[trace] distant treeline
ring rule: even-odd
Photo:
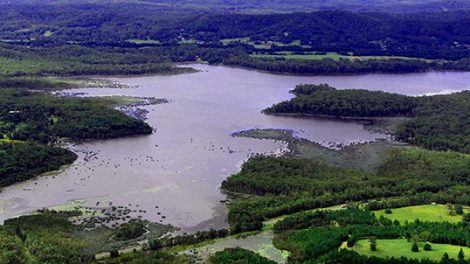
[[[88,46],[73,44],[49,47],[24,47],[20,45],[4,44],[0,46],[0,78],[0,86],[4,87],[10,84],[14,87],[19,84],[31,87],[33,83],[17,77],[32,76],[50,76],[91,75],[168,74],[175,74],[188,72],[192,70],[184,67],[175,67],[173,63],[204,61],[213,64],[219,64],[254,69],[276,73],[284,73],[312,75],[356,74],[373,73],[392,73],[423,72],[433,70],[457,70],[466,71],[470,70],[470,59],[462,59],[454,61],[428,61],[419,59],[381,58],[363,60],[357,59],[346,59],[334,60],[330,59],[312,60],[306,60],[275,58],[259,58],[250,56],[250,49],[243,45],[239,45],[222,47],[214,45],[200,45],[196,44],[141,47],[126,47],[110,45]]]
[[[380,58],[364,60],[354,59],[340,59],[336,61],[328,58],[319,60],[306,60],[279,58],[253,58],[245,55],[245,56],[230,57],[223,60],[223,64],[236,66],[276,73],[286,73],[306,75],[324,75],[347,74],[384,73],[399,73],[424,72],[433,70],[440,71],[470,71],[470,59],[462,59],[454,61],[428,61],[417,59],[386,58],[382,59]]]
[[[356,55],[377,55],[419,57],[433,59],[457,59],[470,57],[470,34],[468,30],[469,18],[469,11],[401,14],[377,13],[357,13],[342,11],[321,11],[309,13],[259,14],[209,13],[195,10],[162,8],[157,5],[121,4],[111,4],[25,5],[5,5],[0,10],[0,39],[15,43],[37,46],[63,45],[69,43],[89,44],[110,43],[125,43],[135,39],[136,43],[154,45],[194,42],[221,46],[221,40],[247,38],[255,42],[273,42],[283,46],[299,40],[303,48],[316,51],[352,52]]]
[[[296,97],[289,101],[281,102],[263,111],[267,113],[297,113],[322,116],[345,117],[354,117],[411,116],[417,105],[417,99],[406,95],[392,94],[384,92],[353,89],[338,90],[326,84],[312,85],[300,84],[292,92]]]
[[[48,47],[26,48],[22,46],[10,45],[0,45],[0,85],[4,87],[19,87],[15,85],[21,84],[29,86],[34,85],[22,79],[13,79],[13,77],[34,76],[49,76],[92,75],[111,75],[162,74],[175,74],[187,72],[191,72],[193,70],[183,67],[174,67],[173,62],[183,61],[188,57],[178,57],[178,52],[172,52],[172,50],[164,50],[160,48],[149,49],[108,47],[88,47],[76,45],[68,45],[56,47]],[[193,55],[190,60],[194,60],[196,55]],[[23,81],[18,84],[19,80]],[[171,53],[175,57],[170,56]]]
[[[396,14],[374,13],[356,13],[341,11],[321,11],[310,13],[272,14],[226,14],[207,13],[195,10],[167,9],[152,5],[122,3],[118,4],[34,5],[4,5],[0,11],[0,76],[46,75],[104,75],[127,74],[171,74],[187,72],[188,69],[174,67],[171,63],[202,60],[214,64],[222,64],[278,73],[309,74],[359,74],[377,72],[389,73],[420,72],[432,70],[470,70],[470,34],[467,29],[469,22],[469,11],[430,13]],[[271,53],[283,51],[302,53],[309,52],[336,52],[344,55],[365,56],[379,56],[375,59],[308,60],[250,57],[254,52]]]
[[[313,60],[304,60],[273,58],[253,58],[246,56],[239,56],[237,57],[231,57],[223,60],[223,64],[242,67],[276,73],[286,73],[308,75],[353,74],[376,73],[396,73],[419,72],[423,72],[438,68],[437,65],[421,60],[395,59],[383,59],[357,60],[341,59],[337,61],[331,59]]]
[[[275,105],[265,110],[266,113],[275,114],[293,113],[320,116],[326,116],[352,118],[373,117],[392,117],[403,116],[412,118],[399,125],[395,132],[397,139],[428,148],[439,150],[453,150],[466,153],[470,153],[470,104],[470,92],[467,91],[448,95],[441,95],[413,97],[377,91],[357,90],[338,90],[327,85],[298,85],[292,92],[297,96],[292,99]]]

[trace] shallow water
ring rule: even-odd
[[[218,189],[222,181],[230,175],[237,172],[241,163],[253,153],[276,153],[285,148],[284,144],[271,141],[231,137],[232,132],[254,128],[275,128],[296,130],[296,135],[327,145],[331,142],[348,144],[353,142],[366,141],[387,137],[382,134],[370,133],[359,123],[321,119],[269,116],[259,113],[262,109],[292,96],[287,92],[299,83],[326,83],[339,88],[360,88],[416,95],[454,91],[470,88],[470,73],[426,73],[420,74],[308,77],[275,75],[234,68],[202,65],[191,65],[202,72],[173,76],[152,76],[117,78],[111,79],[140,87],[125,89],[76,89],[71,92],[86,92],[89,96],[121,95],[164,98],[169,99],[169,103],[144,107],[149,111],[147,122],[157,130],[153,135],[86,143],[74,146],[80,157],[73,165],[59,172],[5,188],[0,194],[0,221],[36,209],[63,204],[74,201],[90,207],[102,208],[110,205],[127,206],[135,211],[133,215],[182,227],[184,231],[192,231],[212,227],[217,228],[226,226],[224,209],[220,201],[226,198]]]

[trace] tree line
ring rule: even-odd
[[[372,238],[376,239],[399,239],[418,240],[427,242],[457,245],[465,247],[469,245],[470,239],[469,225],[470,215],[463,222],[455,224],[435,222],[422,222],[418,220],[411,223],[400,224],[382,217],[377,219],[372,213],[365,211],[361,213],[362,209],[348,209],[340,211],[318,212],[305,212],[289,216],[274,225],[277,232],[274,242],[278,248],[290,251],[289,261],[296,263],[307,263],[315,260],[321,263],[333,263],[331,258],[343,242],[347,240],[347,246],[352,247],[360,239]],[[396,263],[389,259],[382,259],[383,263]],[[301,225],[306,217],[310,225]],[[412,263],[419,260],[406,260]],[[360,261],[350,263],[368,263]],[[465,263],[462,258],[460,263]],[[428,263],[436,263],[434,260]],[[368,257],[363,257],[366,261]]]
[[[121,112],[112,108],[117,103],[111,99],[85,98],[64,98],[56,97],[43,93],[17,89],[0,89],[0,186],[6,186],[16,182],[26,180],[45,172],[58,169],[63,165],[71,163],[77,158],[75,154],[67,150],[52,146],[60,138],[70,138],[75,140],[94,139],[104,139],[152,133],[152,128],[143,121],[132,118]]]
[[[397,139],[430,149],[441,150],[451,150],[470,153],[470,129],[470,92],[466,91],[447,95],[424,96],[414,97],[377,91],[371,91],[354,89],[338,90],[327,85],[299,85],[292,92],[296,95],[293,99],[276,104],[263,111],[269,114],[280,114],[289,113],[319,116],[330,116],[340,118],[371,118],[394,117],[409,117],[410,119],[398,125],[394,132]]]
[[[389,197],[402,197],[402,199],[414,199],[418,202],[436,202],[464,204],[468,205],[470,201],[468,179],[470,175],[470,161],[468,157],[462,154],[449,152],[436,152],[418,149],[389,150],[376,173],[368,173],[360,170],[340,168],[327,165],[320,161],[306,159],[282,157],[265,157],[261,156],[252,158],[245,163],[239,173],[231,176],[222,183],[222,189],[232,192],[253,195],[249,198],[243,199],[237,199],[229,205],[228,220],[234,232],[260,229],[265,219],[310,209],[326,207],[356,201],[366,201]]]
[[[306,13],[268,14],[207,13],[202,11],[162,7],[155,5],[120,3],[121,4],[29,5],[11,5],[3,6],[0,12],[1,23],[0,38],[29,45],[60,45],[68,43],[125,43],[132,39],[143,40],[152,40],[158,43],[174,45],[186,40],[207,44],[221,45],[221,40],[227,39],[248,38],[252,41],[270,41],[284,45],[297,41],[315,51],[352,52],[356,55],[377,55],[419,57],[434,59],[457,59],[469,57],[470,35],[466,29],[468,22],[468,11],[400,14],[374,12],[320,11]]]

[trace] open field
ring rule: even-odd
[[[290,52],[279,52],[274,54],[264,54],[260,53],[256,54],[252,54],[251,57],[258,58],[277,58],[297,60],[314,60],[331,59],[337,61],[341,59],[360,60],[384,59],[417,59],[417,58],[398,56],[365,56],[343,55],[334,52],[318,53],[314,53],[294,54]]]
[[[432,260],[440,260],[445,252],[452,258],[457,259],[458,252],[462,248],[466,256],[470,255],[470,249],[465,247],[443,244],[436,244],[430,243],[432,247],[432,251],[424,251],[423,249],[424,242],[419,244],[420,252],[412,252],[411,248],[413,244],[405,239],[381,239],[377,240],[377,251],[371,251],[368,239],[364,239],[358,241],[351,249],[362,255],[374,256],[383,258],[390,257],[399,257],[403,256],[409,258],[423,259],[428,258]]]
[[[274,41],[253,41],[249,39],[251,38],[234,38],[232,39],[222,39],[221,41],[223,45],[227,45],[237,43],[247,44],[252,46],[257,49],[269,49],[273,46],[283,47],[290,46],[296,46],[304,48],[311,48],[311,46],[309,45],[302,45],[300,40],[295,40],[290,43],[285,43]]]
[[[57,62],[53,62],[41,59],[31,58],[26,58],[16,59],[4,57],[0,57],[0,74],[8,76],[11,75],[37,74],[39,74],[42,69],[50,68],[54,65],[60,64]]]
[[[424,205],[412,206],[400,208],[392,209],[392,214],[386,214],[384,210],[374,212],[377,217],[383,216],[389,219],[393,220],[397,220],[403,223],[406,221],[410,222],[418,219],[422,221],[437,222],[445,222],[456,223],[462,220],[462,215],[450,215],[449,209],[446,205],[436,204],[434,205],[430,204],[428,205]],[[464,212],[469,212],[468,208],[464,208]]]
[[[44,38],[45,37],[49,37],[53,35],[55,33],[49,30],[43,33]]]
[[[136,44],[161,44],[161,42],[157,40],[147,39],[128,39],[127,42],[128,42]]]
[[[24,141],[18,140],[14,140],[7,138],[2,138],[4,139],[0,139],[0,143],[24,143]]]

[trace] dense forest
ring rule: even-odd
[[[328,260],[333,256],[345,259],[339,263],[348,263],[347,259],[351,258],[348,253],[342,252],[338,253],[338,249],[343,241],[347,241],[348,247],[352,247],[356,243],[359,238],[390,239],[406,238],[410,240],[419,239],[429,242],[466,246],[470,238],[470,234],[468,230],[468,222],[463,222],[455,224],[432,222],[424,222],[416,221],[412,223],[397,223],[385,218],[376,218],[373,213],[369,213],[362,210],[354,209],[348,209],[343,211],[317,212],[309,214],[303,214],[303,218],[307,218],[315,223],[298,229],[298,226],[286,224],[292,222],[292,218],[298,218],[298,215],[290,216],[276,224],[288,227],[290,231],[281,233],[276,237],[274,241],[278,247],[288,249],[291,253],[290,260],[294,263],[298,262],[303,263],[308,260],[319,259],[322,261]],[[398,263],[396,259],[389,259],[387,260],[380,260],[384,263]],[[363,256],[364,262],[348,262],[351,263],[367,263],[372,261]],[[412,260],[408,260],[402,259],[403,263],[417,263]],[[328,215],[328,221],[323,218]],[[362,258],[357,255],[353,258]],[[428,263],[437,263],[430,260]],[[320,221],[313,221],[316,219]]]
[[[422,60],[396,59],[383,59],[361,60],[340,59],[339,61],[329,59],[315,60],[297,60],[281,58],[254,58],[247,56],[239,56],[225,59],[221,62],[226,65],[230,65],[276,73],[287,73],[307,75],[325,75],[348,74],[381,73],[398,73],[421,72],[425,72],[433,69],[438,70],[444,67],[440,64],[427,62]],[[446,67],[453,68],[463,64],[462,60],[457,62],[446,63]]]
[[[6,220],[0,227],[0,263],[121,263],[142,264],[151,263],[270,264],[275,262],[265,257],[267,246],[257,252],[236,247],[215,252],[205,249],[205,259],[196,255],[196,248],[251,236],[268,237],[273,250],[279,250],[288,263],[436,264],[469,263],[470,223],[470,92],[418,97],[357,89],[339,90],[327,85],[299,84],[292,92],[296,97],[263,110],[268,114],[286,114],[369,120],[399,120],[393,131],[395,139],[409,143],[380,142],[372,147],[353,147],[330,151],[307,140],[296,138],[285,130],[278,139],[286,141],[290,152],[280,156],[252,155],[242,166],[240,171],[222,182],[221,189],[227,193],[228,227],[187,233],[171,226],[132,218],[129,209],[109,203],[109,208],[76,207],[62,211],[43,209],[32,214]],[[78,155],[60,147],[63,137],[77,141],[150,134],[153,130],[148,124],[115,110],[126,98],[101,98],[57,97],[40,90],[72,88],[75,82],[65,77],[98,75],[178,74],[195,71],[176,63],[194,62],[241,67],[275,73],[318,75],[444,71],[470,71],[470,5],[467,1],[424,0],[419,3],[403,0],[354,0],[350,1],[268,0],[243,1],[225,0],[178,1],[162,0],[77,0],[21,0],[15,2],[0,0],[0,188],[23,181],[73,162]],[[409,207],[435,210],[413,218],[398,211]],[[435,252],[440,259],[421,258],[418,253]],[[384,247],[389,242],[405,245],[409,249]],[[399,249],[403,254],[397,257],[384,253],[393,253]],[[315,148],[322,154],[304,154]]]
[[[172,7],[156,4],[123,2],[115,3],[38,4],[33,1],[19,5],[2,5],[0,12],[0,76],[9,78],[28,75],[104,75],[127,74],[174,74],[191,71],[181,67],[174,67],[173,63],[192,61],[205,61],[212,64],[222,64],[279,73],[312,74],[355,74],[376,72],[397,73],[436,70],[470,70],[470,43],[468,11],[399,14],[374,12],[353,12],[337,10],[316,11],[311,13],[255,14],[243,14],[231,12],[211,12],[178,6]],[[324,59],[308,60],[309,54],[325,54],[332,51],[343,57],[339,60]],[[288,56],[269,58],[281,52],[297,54],[301,59],[293,59]],[[360,59],[364,56],[372,57],[367,59]],[[264,57],[256,54],[269,55]]]
[[[0,186],[5,186],[20,181],[27,180],[44,172],[59,169],[61,165],[69,164],[76,159],[76,155],[70,151],[47,145],[55,142],[60,138],[68,138],[76,140],[91,139],[104,139],[127,136],[152,133],[152,128],[141,120],[134,119],[112,108],[112,107],[120,102],[110,98],[105,99],[61,98],[39,92],[32,92],[20,89],[0,89]]]
[[[344,11],[321,11],[309,13],[269,14],[250,15],[227,13],[217,14],[179,9],[166,9],[156,5],[124,4],[111,5],[101,4],[65,5],[5,5],[0,10],[0,38],[5,43],[39,46],[74,44],[89,46],[103,45],[122,46],[151,46],[193,43],[205,46],[222,47],[226,44],[234,45],[246,38],[255,43],[271,42],[273,45],[261,49],[275,49],[280,47],[297,50],[349,52],[359,56],[365,55],[400,56],[434,59],[446,59],[453,60],[469,57],[470,36],[467,29],[469,23],[467,11],[405,14],[365,13],[355,13]],[[120,12],[124,8],[127,12]]]
[[[218,264],[229,264],[242,263],[265,264],[273,264],[277,263],[273,261],[252,252],[248,250],[239,248],[229,248],[222,251],[220,251],[214,254],[209,261],[209,263]]]
[[[466,153],[470,153],[470,92],[469,91],[447,95],[438,95],[419,98],[419,105],[416,109],[412,119],[406,122],[398,128],[396,134],[397,138],[417,145],[432,149],[443,150],[455,150]]]
[[[466,29],[469,23],[467,11],[447,13],[417,13],[407,14],[355,13],[344,11],[321,11],[309,13],[261,14],[216,13],[165,7],[153,5],[121,3],[117,4],[38,5],[4,5],[0,12],[0,75],[6,77],[30,75],[103,75],[128,74],[175,74],[191,71],[181,67],[174,67],[173,63],[192,61],[203,61],[213,64],[222,64],[279,73],[312,74],[355,74],[377,72],[393,73],[418,72],[433,70],[459,70],[468,71],[470,67],[470,36]],[[341,59],[333,60],[323,54],[335,52]],[[318,54],[320,59],[310,60],[308,54]],[[299,57],[287,55],[277,56],[281,54],[292,54]]]
[[[160,74],[174,74],[188,72],[192,71],[184,67],[173,67],[172,58],[169,54],[177,56],[178,52],[166,51],[159,49],[137,49],[104,47],[94,48],[75,45],[71,45],[47,48],[43,47],[31,48],[15,45],[0,45],[0,74],[2,86],[7,87],[18,87],[15,77],[32,76],[49,76],[92,75],[145,74],[149,73]],[[181,61],[185,60],[194,60],[196,55],[192,55],[191,59],[187,57],[181,58]],[[25,82],[19,84],[24,86]]]
[[[378,91],[359,90],[355,89],[338,90],[326,84],[318,85],[297,85],[292,92],[296,97],[289,101],[282,102],[267,109],[263,112],[270,113],[298,113],[322,116],[345,117],[374,117],[403,116],[411,116],[417,105],[417,98],[404,95],[394,94]]]
[[[370,118],[393,117],[410,117],[410,119],[399,125],[394,133],[397,139],[430,149],[443,150],[454,150],[470,154],[470,102],[470,92],[463,92],[446,95],[424,96],[414,97],[388,93],[379,91],[355,90],[338,90],[327,85],[299,85],[292,91],[296,97],[290,100],[272,106],[264,111],[270,114],[301,114],[317,116],[327,116],[339,118]]]
[[[466,71],[470,69],[470,60],[464,59],[453,61],[430,61],[397,57],[383,58],[379,56],[364,60],[345,57],[338,60],[327,58],[315,60],[255,57],[251,56],[249,47],[242,45],[220,47],[202,46],[195,44],[188,44],[171,46],[129,47],[119,47],[107,46],[89,47],[75,44],[51,47],[25,47],[21,45],[1,44],[0,49],[0,87],[23,87],[34,88],[34,83],[41,87],[47,87],[51,83],[42,83],[36,79],[32,81],[31,76],[41,77],[48,76],[105,75],[158,74],[174,74],[185,73],[195,71],[186,67],[175,67],[173,63],[192,62],[203,62],[256,69],[276,73],[287,73],[311,75],[358,74],[371,73],[395,73],[424,72],[432,70],[455,70]],[[59,86],[56,82],[53,86]]]
[[[42,173],[59,169],[63,165],[71,163],[76,159],[76,155],[72,152],[61,148],[43,146],[32,142],[22,143],[5,143],[0,140],[0,187],[6,186],[14,183],[32,178]]]
[[[100,99],[98,98],[62,98],[50,96],[46,94],[31,92],[23,90],[2,89],[0,100],[0,131],[3,137],[13,140],[33,140],[38,142],[47,143],[59,138],[64,137],[77,140],[86,139],[103,139],[142,134],[151,134],[152,128],[142,121],[131,118],[119,111],[112,109],[112,106],[118,103],[111,98]]]
[[[469,205],[470,199],[468,186],[468,156],[456,153],[437,152],[418,149],[396,149],[390,151],[376,173],[372,174],[360,171],[327,166],[320,161],[279,157],[255,157],[244,164],[241,172],[230,177],[221,185],[225,190],[238,193],[249,194],[248,198],[235,199],[229,207],[229,220],[233,229],[239,231],[265,228],[264,220],[279,216],[281,220],[275,222],[273,229],[276,235],[273,241],[276,247],[290,252],[288,263],[466,263],[463,257],[443,255],[441,261],[412,259],[412,254],[406,254],[409,258],[380,258],[359,254],[353,250],[356,244],[366,239],[372,244],[381,239],[398,241],[402,239],[407,240],[410,246],[416,244],[417,250],[426,250],[430,243],[455,245],[467,248],[470,237],[469,228],[470,214],[464,215],[461,222],[452,224],[447,222],[424,222],[419,220],[400,222],[377,216],[368,210],[403,207],[413,205],[448,203]],[[344,209],[328,209],[329,206],[335,205],[345,203]],[[388,209],[385,211],[392,215],[392,210]],[[315,208],[326,208],[319,210],[308,210]]]
[[[445,10],[464,10],[470,7],[469,3],[464,0],[456,0],[452,1],[442,0],[423,0],[419,2],[412,2],[405,0],[378,0],[374,1],[360,0],[351,0],[347,2],[339,0],[326,0],[321,2],[305,0],[256,0],[248,1],[226,0],[199,0],[195,6],[194,1],[188,0],[180,0],[176,1],[168,0],[139,0],[138,3],[153,6],[165,7],[169,9],[173,8],[197,10],[209,12],[229,12],[254,14],[263,13],[281,13],[301,11],[332,10],[342,9],[340,10],[362,11],[366,10],[371,11],[378,11],[396,13],[421,12],[435,12]],[[13,4],[50,4],[48,5],[70,3],[72,0],[17,0]],[[73,0],[73,3],[87,4],[94,3],[135,3],[135,0]],[[0,4],[8,5],[13,3],[7,0],[0,0]]]
[[[361,201],[387,197],[398,197],[403,196],[416,199],[416,203],[425,203],[432,202],[469,204],[470,200],[468,183],[470,163],[469,157],[462,154],[430,151],[417,149],[409,150],[390,150],[376,173],[369,173],[359,170],[340,168],[327,165],[321,161],[306,159],[296,159],[285,157],[256,157],[251,159],[243,165],[241,172],[230,177],[222,183],[222,188],[227,191],[253,195],[253,198],[241,199],[230,205],[229,220],[232,228],[237,231],[260,229],[264,219],[314,208],[318,208],[341,204],[353,201]]]

